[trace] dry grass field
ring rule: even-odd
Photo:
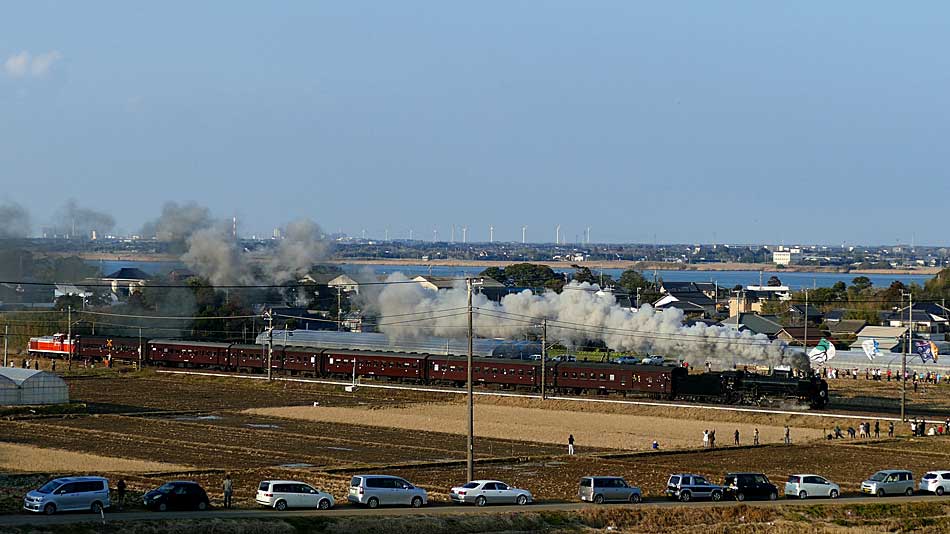
[[[59,449],[47,448],[0,442],[0,470],[9,473],[103,473],[120,472],[127,473],[182,471],[190,468],[186,466],[159,462],[95,455]]]
[[[568,410],[477,403],[475,410],[475,431],[477,436],[554,444],[565,443],[569,434],[573,434],[579,446],[625,450],[647,450],[656,439],[666,448],[701,447],[703,429],[716,429],[718,444],[732,443],[735,429],[750,442],[755,428],[759,428],[762,443],[782,441],[784,430],[782,426],[758,425],[737,422],[729,423],[701,420],[672,420],[668,417],[612,413],[597,413]],[[266,416],[338,423],[345,423],[420,431],[438,431],[464,435],[467,431],[467,409],[463,403],[421,404],[405,407],[366,409],[354,407],[286,407],[249,409],[247,413]],[[798,441],[818,439],[824,435],[821,429],[796,427],[791,433]]]

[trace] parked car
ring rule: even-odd
[[[810,497],[829,497],[833,499],[837,498],[840,494],[840,486],[820,476],[811,474],[797,474],[790,475],[785,485],[784,493],[786,497],[797,497],[803,499]]]
[[[924,475],[920,481],[918,489],[923,492],[935,493],[937,495],[942,495],[950,490],[950,471],[930,471]]]
[[[49,515],[62,511],[71,511],[86,510],[98,513],[111,506],[109,495],[109,483],[107,479],[100,477],[82,476],[84,477],[68,477],[52,479],[39,488],[28,492],[24,499],[23,509],[32,512],[42,512]]]
[[[710,499],[714,501],[720,501],[723,495],[723,487],[709,482],[702,476],[691,474],[674,474],[669,477],[666,492],[667,498],[676,499],[687,502],[695,498]]]
[[[290,508],[316,508],[325,510],[334,506],[334,499],[330,494],[316,489],[308,484],[297,481],[276,480],[272,481],[261,481],[256,496],[256,502],[261,505],[268,506],[280,511]]]
[[[640,488],[629,485],[622,477],[602,476],[594,476],[592,477],[585,477],[580,480],[578,496],[583,501],[601,504],[605,502],[624,502],[639,503],[643,497]]]
[[[385,475],[359,475],[351,478],[348,498],[349,502],[375,508],[381,505],[407,505],[417,508],[427,504],[427,493],[422,489],[414,486],[402,478]]]
[[[760,473],[728,473],[725,477],[724,488],[725,496],[741,501],[748,499],[763,499],[776,500],[778,497],[778,490],[776,486],[770,482],[764,474]]]
[[[640,359],[635,357],[629,356],[622,356],[613,361],[615,362],[613,363],[625,365],[638,364],[640,363]]]
[[[204,489],[197,482],[183,481],[171,481],[143,495],[143,503],[146,508],[159,511],[174,510],[196,510],[203,511],[210,507],[209,499]]]
[[[879,498],[888,495],[913,495],[914,489],[914,478],[911,471],[904,470],[883,470],[875,473],[861,484],[861,489],[862,493],[876,494]]]
[[[458,487],[453,487],[450,491],[450,499],[456,503],[473,503],[478,506],[483,506],[487,504],[514,503],[524,505],[533,502],[533,497],[529,491],[513,487],[499,481],[491,480],[475,480]]]
[[[662,356],[657,356],[653,355],[643,359],[639,362],[643,365],[663,365],[665,360]]]

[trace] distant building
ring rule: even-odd
[[[734,316],[738,313],[761,313],[763,304],[768,301],[781,301],[790,300],[790,289],[786,286],[747,286],[747,289],[735,291],[729,296],[729,313]]]
[[[779,250],[773,252],[773,263],[777,265],[781,265],[785,266],[794,264],[800,261],[802,256],[800,251],[797,252],[792,250]]]
[[[950,328],[948,319],[948,310],[937,303],[925,303],[914,306],[912,311],[905,307],[887,315],[884,322],[893,327],[906,327],[913,326],[914,337],[939,341],[945,341]]]
[[[698,314],[701,317],[713,317],[717,313],[715,301],[702,292],[698,291],[679,292],[678,290],[669,292],[654,303],[653,307],[658,309],[675,308],[683,310],[686,315],[692,318]]]

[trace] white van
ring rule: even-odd
[[[330,494],[316,489],[310,485],[299,481],[274,480],[272,481],[261,481],[256,496],[256,502],[261,505],[271,507],[279,511],[285,510],[289,508],[313,508],[325,510],[334,506],[334,499]]]

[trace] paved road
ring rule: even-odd
[[[584,503],[548,503],[523,506],[495,506],[480,508],[439,503],[421,509],[403,508],[385,508],[373,510],[344,504],[330,510],[293,510],[282,512],[262,508],[250,510],[212,510],[204,512],[149,512],[145,511],[116,513],[106,513],[103,518],[87,513],[69,513],[51,516],[24,514],[0,516],[0,527],[30,525],[42,526],[47,525],[102,522],[190,519],[248,519],[293,517],[400,516],[420,514],[429,515],[447,515],[550,511],[574,511],[596,506]],[[889,497],[883,498],[859,496],[841,498],[834,500],[823,499],[763,501],[747,501],[748,505],[767,507],[782,506],[799,506],[821,504],[844,505],[878,503],[905,503],[948,498],[929,495],[916,495],[909,497]],[[600,506],[607,507],[724,507],[736,505],[735,501],[682,503],[660,499],[652,499],[637,505],[621,504]]]

